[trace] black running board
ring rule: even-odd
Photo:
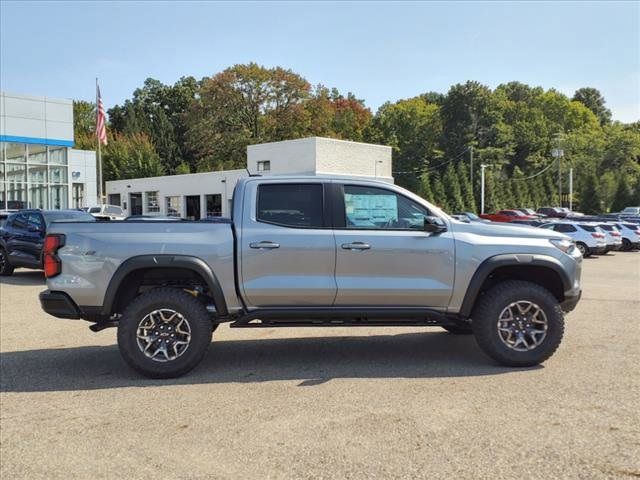
[[[331,308],[278,308],[254,310],[243,315],[230,324],[230,328],[262,328],[285,327],[358,326],[427,326],[460,325],[459,321],[441,312],[430,309],[420,308],[368,308],[364,309],[359,307]]]

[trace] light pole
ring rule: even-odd
[[[480,165],[481,169],[481,206],[480,213],[484,215],[485,195],[485,168],[492,166],[491,164],[482,164]]]

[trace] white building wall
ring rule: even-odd
[[[69,195],[69,206],[74,208],[73,199],[73,184],[84,184],[84,206],[92,206],[99,205],[97,189],[97,176],[96,151],[70,149],[68,157]]]
[[[230,209],[234,187],[239,179],[247,176],[246,170],[231,170],[226,171],[200,173],[124,180],[106,182],[106,189],[107,199],[114,194],[119,194],[121,206],[125,207],[126,202],[125,214],[132,215],[131,194],[142,194],[143,215],[154,214],[148,211],[145,192],[158,192],[158,203],[161,210],[155,214],[168,216],[166,197],[181,197],[180,216],[187,217],[186,196],[196,195],[200,197],[200,205],[201,219],[206,217],[206,195],[217,194],[221,195],[222,216],[230,216]]]
[[[31,143],[53,144],[72,147],[73,141],[73,102],[69,99],[57,99],[0,92],[0,136],[7,137],[4,141],[22,142],[21,138],[28,137]],[[44,141],[35,143],[35,139]]]
[[[316,173],[325,174],[351,175],[373,177],[393,182],[391,165],[392,151],[391,147],[386,146],[315,137],[316,163]]]
[[[316,137],[307,138],[254,145],[247,146],[247,167],[251,174],[314,174],[316,162]],[[271,167],[270,172],[258,172],[258,163],[261,161],[270,161]]]

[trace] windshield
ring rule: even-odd
[[[93,216],[85,212],[79,211],[57,211],[55,212],[43,212],[47,226],[53,222],[60,221],[87,222],[95,222],[96,220]]]
[[[478,220],[481,218],[476,215],[476,214],[469,212],[467,212],[465,213],[468,218],[472,220]]]
[[[89,213],[100,213],[101,210],[100,207],[93,207],[89,209]]]

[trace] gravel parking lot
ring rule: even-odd
[[[517,370],[497,366],[481,353],[472,337],[451,335],[438,328],[233,329],[223,326],[216,332],[208,357],[192,374],[178,380],[156,381],[140,377],[127,368],[116,350],[114,328],[91,334],[85,322],[54,319],[41,312],[36,294],[44,288],[41,273],[22,270],[0,281],[0,478],[25,478],[269,478],[640,478],[640,253],[618,253],[584,260],[582,301],[568,317],[565,339],[557,354],[541,367]]]

